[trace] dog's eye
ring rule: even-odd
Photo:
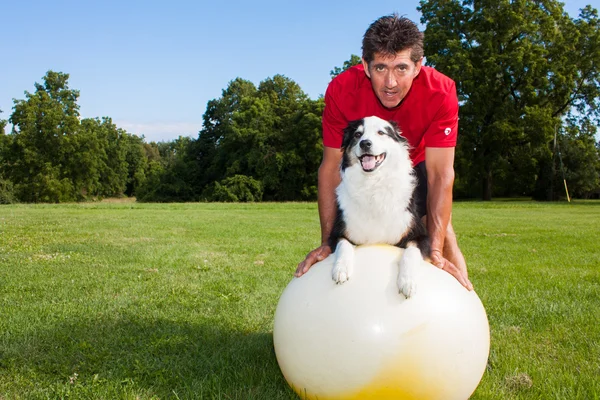
[[[387,134],[383,131],[379,130],[377,133],[380,135],[384,135]]]
[[[356,138],[360,138],[362,136],[362,132],[358,131],[355,131],[354,136]]]

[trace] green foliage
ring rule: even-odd
[[[29,177],[26,182],[20,182],[16,184],[14,189],[18,199],[25,202],[35,202],[54,203],[74,201],[75,197],[75,190],[71,181],[66,178],[61,178],[60,169],[58,166],[54,166],[50,163],[46,163],[38,166],[39,170],[33,175]]]
[[[197,174],[191,153],[195,147],[189,137],[181,137],[171,142],[152,143],[144,148],[149,160],[145,180],[136,190],[136,196],[139,201],[148,202],[198,201],[198,191],[194,184]]]
[[[0,177],[0,204],[12,204],[17,202],[17,199],[14,193],[14,188],[12,182],[7,180]]]
[[[243,175],[236,175],[224,179],[220,182],[216,182],[208,186],[201,195],[201,199],[204,201],[229,202],[256,202],[262,200],[263,192],[262,183],[250,177]]]
[[[568,188],[571,196],[579,198],[588,198],[596,191],[600,188],[600,152],[594,137],[597,133],[597,127],[588,120],[581,125],[572,121],[567,125],[564,134],[560,136],[558,149],[560,149],[560,156],[559,163],[562,163],[565,173],[565,178],[568,184]],[[562,191],[562,185],[555,185],[560,191]],[[557,171],[557,177],[563,177]]]
[[[332,79],[334,78],[341,73],[345,71],[353,66],[358,65],[362,63],[362,59],[359,55],[352,54],[349,60],[347,60],[344,62],[342,67],[337,67],[337,65],[334,69],[330,71],[330,75]]]
[[[44,78],[44,84],[35,84],[36,91],[32,93],[26,92],[27,100],[14,100],[14,111],[9,119],[13,126],[11,150],[6,154],[8,167],[5,165],[4,173],[15,185],[15,189],[21,201],[34,202],[54,202],[75,200],[74,188],[60,168],[70,160],[73,138],[79,126],[79,107],[77,103],[79,92],[68,87],[68,74],[49,71]]]
[[[14,193],[14,186],[12,182],[4,177],[3,172],[6,168],[8,152],[10,151],[11,143],[11,138],[5,134],[4,130],[7,122],[6,120],[0,119],[0,204],[8,204],[15,203],[17,200]],[[3,112],[0,109],[0,114]]]
[[[538,180],[544,175],[539,168],[545,167],[548,151],[556,127],[561,126],[566,117],[586,116],[597,123],[600,110],[598,101],[600,97],[600,25],[597,12],[588,6],[577,19],[570,19],[558,1],[546,0],[541,2],[498,0],[472,1],[422,0],[419,8],[422,13],[421,22],[427,24],[425,35],[425,49],[427,62],[456,81],[461,105],[460,111],[461,131],[457,153],[456,167],[459,185],[457,189],[467,195],[473,195],[472,188],[478,187],[483,198],[490,199],[493,194],[503,195],[529,193],[536,184],[530,171],[538,168]]]
[[[127,165],[127,176],[126,187],[124,193],[128,196],[133,196],[136,194],[136,190],[143,184],[146,179],[146,172],[148,169],[148,158],[146,155],[143,138],[133,135],[123,134],[123,141],[121,144],[125,149],[125,161]]]
[[[284,76],[277,75],[261,82],[258,87],[248,81],[238,78],[230,82],[220,98],[209,101],[204,116],[204,124],[197,140],[187,142],[178,151],[160,153],[163,159],[175,158],[164,164],[164,170],[143,186],[143,196],[137,196],[145,201],[209,200],[214,201],[307,200],[316,199],[317,170],[322,156],[321,131],[321,114],[324,106],[322,98],[313,102],[294,81]]]
[[[0,176],[13,182],[14,192],[18,200],[26,202],[54,202],[75,201],[127,195],[134,195],[136,190],[145,180],[148,163],[143,140],[116,127],[109,117],[79,120],[78,91],[70,89],[68,85],[68,74],[49,71],[44,78],[44,84],[35,84],[36,92],[26,93],[26,100],[15,100],[14,113],[9,117],[14,129],[10,135],[0,134]]]
[[[0,135],[4,135],[5,133],[5,129],[7,122],[6,120],[0,118]],[[4,112],[1,109],[0,108],[0,114]]]

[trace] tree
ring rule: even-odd
[[[3,176],[4,165],[6,164],[10,145],[11,145],[11,138],[5,134],[5,128],[7,121],[0,118],[0,180]],[[0,114],[3,112],[0,110]]]
[[[220,98],[208,101],[206,112],[203,116],[203,127],[195,144],[192,145],[194,154],[194,158],[199,178],[195,186],[203,189],[207,184],[224,179],[228,161],[222,149],[223,144],[233,133],[233,112],[241,106],[243,99],[255,97],[257,89],[252,82],[239,78],[230,82],[227,88],[223,90]]]
[[[83,200],[89,197],[99,197],[103,196],[103,186],[101,180],[103,170],[106,164],[105,144],[98,132],[100,122],[96,119],[82,119],[79,125],[76,134],[72,135],[70,142],[71,150],[64,166],[65,174],[71,181],[79,200]]]
[[[145,180],[136,191],[136,196],[139,201],[167,202],[184,201],[198,201],[200,189],[196,187],[194,183],[199,173],[193,155],[195,147],[191,138],[181,136],[172,142],[161,142],[150,146],[153,154],[149,161]]]
[[[14,111],[10,118],[14,128],[9,136],[0,131],[0,181],[8,179],[15,185],[0,185],[4,189],[14,187],[14,193],[19,200],[29,202],[56,202],[92,199],[109,196],[134,195],[137,189],[145,180],[149,168],[146,150],[142,139],[119,128],[108,117],[79,119],[78,91],[70,89],[68,85],[69,74],[49,71],[44,77],[44,84],[35,84],[36,89],[34,93],[25,92],[26,100],[15,100]],[[5,125],[5,121],[0,121],[1,128]]]
[[[461,131],[457,153],[457,189],[480,186],[482,199],[489,200],[493,193],[508,193],[514,189],[513,183],[518,182],[519,190],[532,190],[537,176],[526,171],[537,170],[538,179],[544,175],[541,170],[551,165],[551,144],[555,130],[568,116],[585,115],[597,123],[599,115],[600,33],[597,11],[588,6],[581,13],[579,19],[572,19],[563,11],[562,4],[554,0],[421,0],[419,9],[422,13],[421,22],[427,24],[425,32],[425,51],[428,63],[455,80],[461,105],[460,111]],[[503,186],[494,188],[496,181],[504,182]]]
[[[4,135],[5,133],[5,129],[7,122],[6,120],[0,118],[0,135]],[[4,113],[3,112],[0,108],[0,114]]]
[[[68,74],[58,72],[48,71],[44,78],[44,84],[35,84],[36,91],[33,93],[25,92],[27,100],[14,100],[14,111],[9,119],[13,126],[13,143],[8,160],[9,166],[7,170],[10,180],[15,183],[15,190],[21,200],[33,202],[53,202],[75,200],[75,189],[61,168],[72,154],[71,138],[79,127],[79,107],[77,103],[79,92],[68,87]]]
[[[332,79],[334,78],[341,73],[345,71],[353,66],[358,65],[362,63],[362,60],[360,56],[353,54],[352,54],[349,60],[347,60],[344,62],[342,67],[334,67],[334,69],[330,71],[330,75]]]
[[[250,201],[315,200],[317,192],[317,172],[322,153],[321,132],[321,116],[324,105],[323,99],[311,100],[293,80],[281,75],[263,80],[258,86],[238,77],[223,90],[220,98],[209,101],[203,119],[204,123],[197,140],[181,137],[176,142],[152,144],[144,148],[147,154],[159,153],[159,161],[149,161],[150,168],[145,181],[138,190],[137,199],[143,201]]]
[[[134,196],[137,188],[145,181],[148,162],[143,139],[137,136],[130,134],[116,126],[109,117],[83,119],[76,135],[72,136],[73,150],[72,155],[66,165],[67,174],[80,195],[79,200],[88,197],[118,197],[123,195]]]
[[[221,98],[209,101],[204,118],[204,126],[197,141],[191,144],[190,158],[195,164],[195,169],[202,178],[194,186],[204,192],[203,197],[207,197],[205,189],[213,193],[214,183],[218,183],[223,187],[223,182],[230,184],[237,181],[224,181],[236,175],[260,182],[261,197],[266,200],[307,200],[316,198],[316,175],[322,151],[320,140],[320,118],[323,100],[311,101],[294,81],[280,74],[261,82],[258,87],[239,78],[231,82]]]
[[[205,201],[230,202],[250,202],[261,201],[263,192],[262,189],[262,183],[250,177],[243,175],[235,175],[219,182],[215,182],[207,187],[203,192],[200,198]]]
[[[127,164],[127,179],[124,194],[128,196],[133,196],[136,194],[136,190],[143,184],[146,178],[146,172],[148,168],[148,160],[145,151],[143,138],[130,134],[123,135],[122,145],[126,147],[125,156],[125,160]]]
[[[0,119],[0,204],[8,204],[16,202],[16,199],[14,193],[14,186],[12,182],[4,177],[4,171],[6,168],[6,159],[11,147],[11,138],[5,134],[4,130],[7,122],[6,120]],[[0,114],[3,112],[0,109]]]
[[[289,186],[290,182],[285,182],[285,176],[295,155],[296,143],[304,139],[304,133],[298,129],[296,118],[302,111],[303,105],[308,103],[309,99],[297,83],[290,79],[281,75],[266,79],[259,84],[257,95],[248,109],[240,109],[233,118],[240,134],[252,139],[253,144],[248,150],[247,156],[250,175],[260,179],[262,183],[264,192],[264,198],[270,200],[286,200],[297,199],[296,188]],[[256,112],[260,113],[260,124],[255,126],[257,119]]]
[[[569,120],[565,128],[563,133],[558,139],[559,144],[557,148],[560,152],[559,165],[561,165],[565,172],[565,178],[568,185],[570,195],[574,197],[587,198],[596,190],[600,189],[600,153],[595,140],[595,136],[597,132],[597,127],[588,120],[584,120],[582,124],[578,121]],[[557,192],[562,192],[562,174],[557,173],[554,183],[554,189],[553,197],[557,198]],[[559,185],[555,182],[559,180]]]

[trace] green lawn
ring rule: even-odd
[[[0,206],[0,399],[261,399],[296,399],[279,372],[272,346],[272,319],[279,296],[291,278],[295,266],[319,240],[316,204],[179,204],[95,203],[91,204]],[[455,203],[453,222],[469,266],[470,277],[487,310],[492,334],[489,367],[472,399],[600,399],[600,203],[548,204],[509,201],[485,203],[473,202]]]

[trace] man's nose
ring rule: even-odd
[[[392,71],[389,71],[386,75],[385,80],[385,84],[387,88],[394,88],[396,85],[397,84],[396,79]]]

